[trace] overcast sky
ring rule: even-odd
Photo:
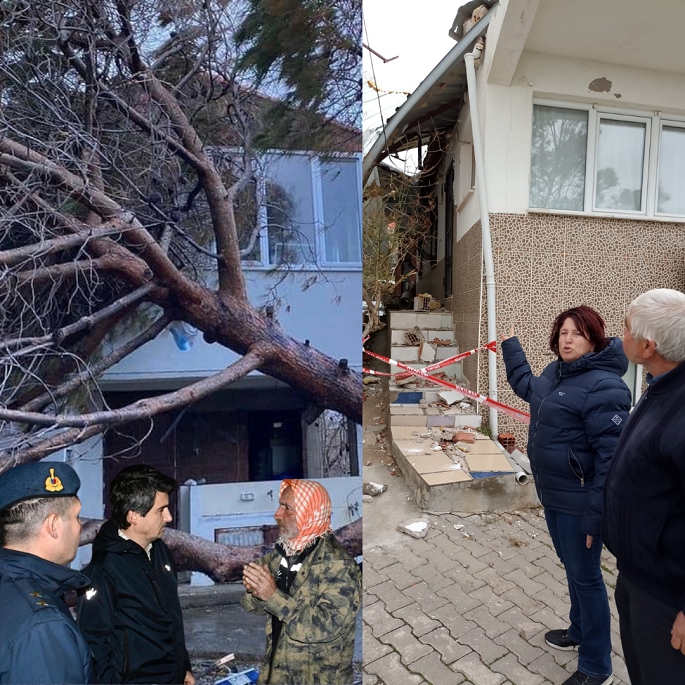
[[[386,93],[385,91],[413,91],[456,43],[448,34],[461,2],[452,3],[446,0],[364,0],[363,7],[364,24],[363,42],[387,59],[397,56],[396,60],[386,63],[364,49],[364,132],[377,130],[381,125],[380,111],[382,110],[384,122],[407,97],[403,92]],[[368,87],[367,80],[372,80],[383,92],[377,93]],[[373,133],[365,143],[365,152],[378,134]]]

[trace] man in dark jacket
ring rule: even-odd
[[[0,605],[2,612],[0,623],[0,683],[31,684],[94,683],[91,654],[62,597],[64,592],[78,589],[88,584],[88,578],[66,566],[76,557],[81,529],[79,514],[81,506],[77,494],[81,482],[74,470],[66,464],[54,462],[40,462],[16,466],[0,475]]]
[[[181,609],[178,597],[176,571],[170,550],[161,539],[165,526],[171,519],[168,508],[169,494],[178,486],[175,481],[149,466],[139,465],[123,469],[112,482],[111,493],[112,519],[103,524],[93,544],[93,558],[83,572],[91,578],[91,585],[79,597],[78,622],[94,655],[98,683],[173,683],[194,685],[188,654],[186,650]]]
[[[685,295],[675,290],[657,289],[642,294],[630,304],[625,323],[624,350],[630,360],[646,368],[648,387],[629,419],[616,450],[606,485],[603,536],[606,545],[617,557],[619,573],[615,594],[620,620],[621,641],[632,685],[672,685],[685,683],[685,496]]]

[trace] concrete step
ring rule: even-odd
[[[405,329],[410,329],[417,326],[422,330],[429,330],[452,329],[453,325],[452,314],[449,312],[419,312],[397,311],[390,311],[388,314],[388,327],[393,330]]]
[[[402,471],[418,505],[426,511],[461,512],[505,511],[539,505],[532,480],[522,486],[517,480],[517,467],[499,444],[480,434],[476,434],[474,443],[452,443],[453,429],[480,428],[481,416],[475,413],[461,414],[458,409],[430,406],[430,401],[427,406],[408,403],[390,405],[390,428],[393,456]]]
[[[422,329],[421,332],[425,340],[429,342],[436,338],[442,340],[449,340],[453,342],[455,334],[453,328],[446,328],[444,329]],[[408,329],[396,329],[391,331],[391,345],[406,345],[405,331]]]
[[[419,356],[420,346],[398,345],[392,345],[391,348],[390,358],[405,363],[419,363]],[[444,360],[459,354],[459,349],[455,346],[437,346],[433,351],[433,348],[426,349],[424,344],[424,365]]]

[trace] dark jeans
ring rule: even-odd
[[[685,685],[685,655],[671,646],[671,628],[680,609],[669,605],[649,594],[644,589],[627,579],[624,574],[619,573],[615,594],[615,598],[620,620],[620,631],[625,661],[632,685]]]
[[[580,644],[578,663],[578,670],[587,675],[595,677],[607,677],[612,674],[610,626],[610,612],[606,589],[600,568],[600,558],[602,543],[600,537],[594,537],[591,549],[586,548],[586,534],[580,530],[580,517],[546,509],[545,514],[548,527],[556,551],[566,570],[571,603],[569,637]]]

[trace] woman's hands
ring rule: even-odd
[[[514,324],[510,326],[509,336],[505,336],[504,334],[500,334],[500,338],[502,342],[503,341],[512,337],[515,337],[516,335]]]

